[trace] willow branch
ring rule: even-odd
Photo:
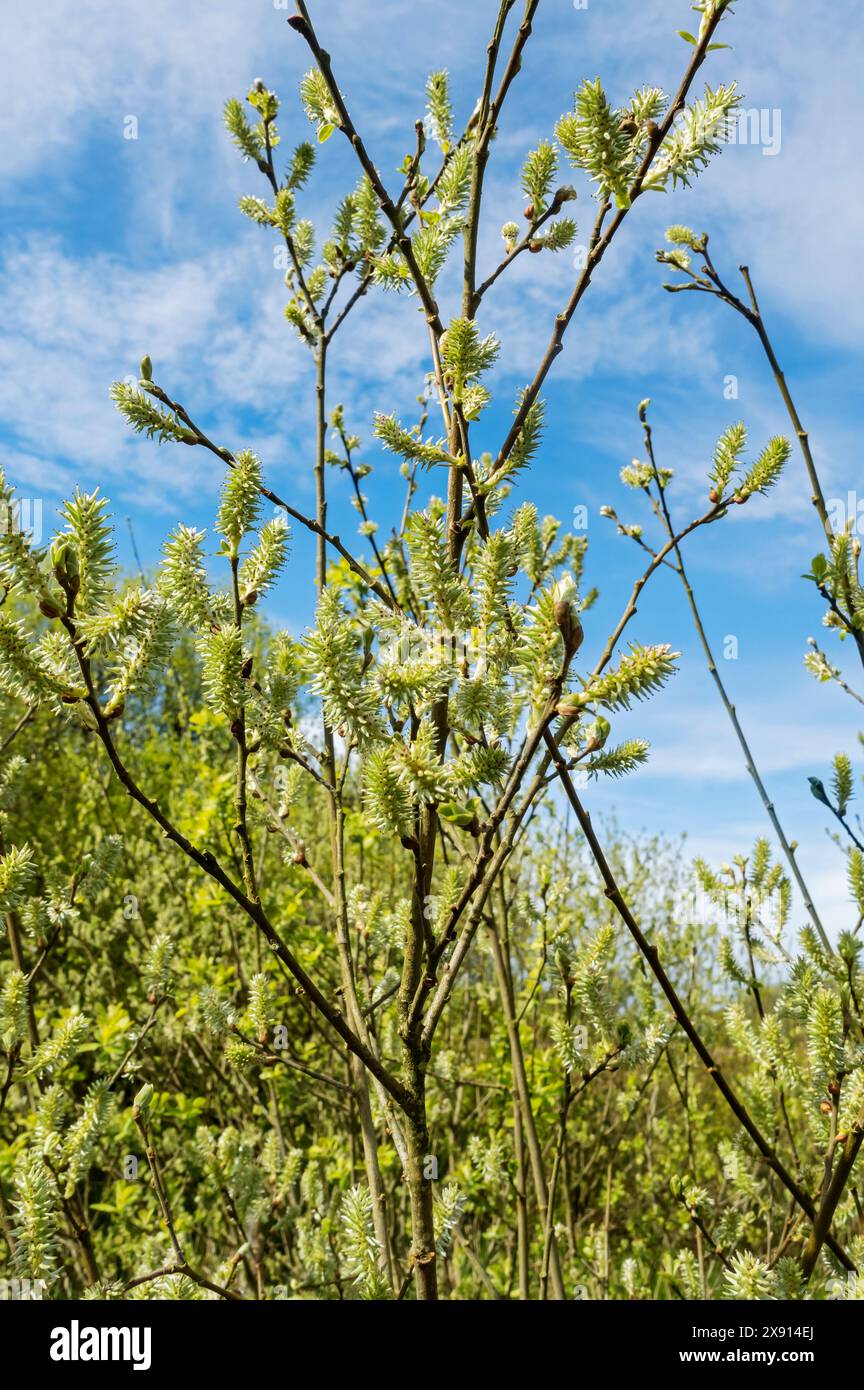
[[[721,1069],[701,1037],[660,962],[657,948],[645,937],[625,900],[594,831],[590,817],[582,805],[560,753],[548,732],[545,738],[549,754],[559,771],[562,785],[579,823],[604,882],[606,895],[615,908],[634,940],[640,952],[669,1002],[673,1014],[735,1117],[746,1132],[765,1161],[814,1225],[817,1217],[816,1208],[807,1193],[787,1170],[773,1148],[764,1137],[741,1100],[723,1075]],[[853,1263],[834,1237],[827,1236],[826,1240],[836,1257],[847,1270],[854,1269]]]
[[[330,534],[320,522],[304,515],[267,486],[261,485],[259,492],[271,503],[335,549],[348,564],[352,571],[392,610],[395,602],[387,589],[372,577],[359,560],[348,551],[337,535]],[[236,458],[232,451],[215,443],[206,436],[194,422],[180,403],[171,400],[164,391],[153,383],[148,383],[148,392],[172,410],[196,437],[187,443],[205,448],[230,467],[236,466]]]
[[[693,51],[691,59],[677,91],[662,121],[658,123],[630,191],[630,206],[618,209],[604,232],[603,227],[610,205],[608,198],[602,202],[595,221],[585,265],[565,308],[558,314],[548,346],[533,380],[526,389],[510,430],[499,452],[489,478],[490,486],[505,469],[511,453],[518,440],[528,415],[556,358],[562,352],[565,333],[598,267],[633,205],[643,193],[645,182],[656,155],[673,126],[674,121],[684,107],[690,88],[707,56],[713,35],[723,16],[723,11],[718,11],[710,20]]]
[[[281,938],[260,903],[254,902],[231,877],[210,851],[202,851],[177,829],[158,804],[143,792],[121,759],[99,701],[86,655],[71,618],[62,620],[70,636],[87,689],[87,703],[95,718],[98,734],[117,777],[128,793],[158,824],[165,837],[224,889],[261,931],[271,948],[301,987],[317,1010],[337,1032],[351,1052],[358,1057],[400,1106],[410,1099],[404,1086],[382,1066],[378,1059],[353,1031],[340,1011],[329,1002]]]

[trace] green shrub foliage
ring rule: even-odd
[[[240,212],[285,250],[288,330],[305,345],[316,386],[315,512],[303,513],[272,461],[214,433],[160,373],[158,345],[111,395],[128,425],[156,447],[200,450],[223,480],[210,530],[174,529],[153,572],[134,581],[118,571],[109,501],[77,491],[44,549],[19,529],[12,481],[0,474],[0,915],[0,1213],[4,1277],[41,1282],[48,1298],[295,1299],[852,1297],[864,1256],[854,1171],[864,1123],[864,981],[859,934],[826,931],[776,818],[731,864],[686,864],[680,846],[657,837],[632,841],[587,815],[597,779],[637,777],[651,750],[638,731],[641,702],[665,697],[680,660],[662,633],[633,628],[639,593],[661,568],[679,571],[713,667],[683,557],[692,535],[773,488],[793,450],[780,434],[750,450],[744,424],[728,428],[705,463],[707,500],[694,517],[671,518],[670,472],[656,463],[646,401],[638,408],[647,450],[621,477],[650,503],[645,527],[603,510],[641,551],[632,595],[611,627],[599,622],[585,537],[531,503],[531,471],[544,462],[544,384],[605,252],[644,194],[689,184],[717,154],[740,97],[735,86],[699,86],[731,4],[702,0],[675,96],[649,86],[616,97],[591,78],[525,157],[499,264],[481,265],[484,178],[538,6],[514,23],[503,4],[476,109],[460,112],[445,71],[434,71],[396,184],[380,174],[350,116],[349,74],[336,75],[304,3],[290,21],[312,64],[287,110],[262,80],[224,106],[225,126],[250,175]],[[382,392],[375,418],[355,421],[330,395],[328,370],[364,296],[408,295],[430,353],[413,420]],[[582,235],[588,250],[534,377],[517,392],[503,439],[485,414],[512,345],[496,326],[494,285],[526,253],[553,256]],[[858,539],[830,529],[811,570],[831,634],[864,651]],[[864,851],[852,812],[858,773],[848,752],[810,782],[846,858],[850,893],[864,917]],[[704,236],[677,225],[660,255],[681,288],[714,295],[762,328],[759,311],[720,279]],[[316,537],[315,606],[300,637],[273,628],[261,605],[292,573],[297,530]],[[326,228],[303,215],[317,167],[341,140],[355,153],[358,171]],[[365,488],[375,458],[405,481],[402,520],[382,531]],[[357,536],[345,542],[327,528],[327,491],[346,486],[358,513]],[[854,695],[836,661],[811,640],[808,670]]]

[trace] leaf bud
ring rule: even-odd
[[[593,752],[603,748],[606,743],[611,732],[611,726],[608,720],[599,715],[585,730],[587,742],[583,751],[587,753]]]
[[[133,1104],[133,1108],[140,1113],[146,1111],[149,1107],[154,1095],[154,1088],[151,1083],[146,1083],[137,1093],[134,1098]]]
[[[583,628],[569,601],[565,599],[559,599],[554,606],[554,617],[557,625],[562,634],[566,653],[568,657],[574,655],[580,647],[584,637]]]
[[[583,711],[582,706],[570,698],[556,705],[556,714],[564,718],[572,719],[576,719],[580,717]]]
[[[61,536],[56,539],[52,545],[50,554],[55,576],[63,588],[68,592],[77,593],[80,587],[80,570],[77,549],[73,542],[68,538]]]

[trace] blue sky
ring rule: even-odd
[[[118,519],[120,558],[131,563],[124,517],[130,515],[145,565],[155,561],[163,535],[179,520],[208,525],[220,476],[198,450],[160,449],[130,436],[108,400],[108,386],[150,352],[158,379],[220,441],[257,449],[276,490],[311,511],[311,385],[307,360],[281,316],[286,295],[269,236],[236,212],[240,194],[262,192],[257,171],[240,161],[221,129],[221,104],[260,76],[282,96],[285,147],[310,133],[295,96],[308,54],[273,0],[151,0],[145,7],[118,0],[44,1],[5,17],[0,186],[4,231],[0,253],[0,439],[4,466],[24,497],[42,498],[46,518],[75,484],[108,492]],[[603,591],[588,627],[589,654],[599,649],[639,570],[640,554],[597,514],[609,502],[630,520],[646,520],[618,479],[619,468],[643,451],[635,405],[650,395],[660,463],[675,468],[677,518],[689,519],[704,502],[706,465],[719,432],[736,418],[747,421],[755,448],[788,423],[748,326],[713,301],[664,295],[653,253],[673,220],[710,231],[717,264],[730,275],[746,259],[814,444],[826,496],[844,496],[858,484],[862,304],[856,233],[861,221],[859,92],[864,29],[852,0],[821,6],[786,0],[741,0],[706,74],[713,83],[738,78],[748,107],[767,111],[780,149],[735,144],[684,194],[643,198],[606,259],[574,323],[548,389],[548,443],[521,493],[567,521],[578,504],[588,507],[589,581]],[[820,631],[821,610],[799,578],[821,541],[797,454],[780,489],[695,539],[688,556],[710,636],[737,636],[739,659],[721,665],[745,728],[826,918],[835,928],[850,922],[840,863],[806,783],[841,748],[855,748],[856,709],[837,689],[818,688],[801,665],[808,633]],[[614,810],[624,828],[688,832],[691,849],[719,861],[746,849],[763,826],[758,802],[699,655],[681,592],[672,576],[660,576],[646,592],[630,635],[682,651],[681,673],[665,693],[621,722],[615,733],[646,735],[654,744],[650,767],[625,783],[590,792],[596,810]],[[479,259],[490,270],[500,257],[500,226],[522,210],[517,174],[525,152],[550,132],[583,78],[600,74],[613,101],[646,82],[673,90],[688,57],[677,30],[697,23],[685,0],[544,0],[494,147]],[[495,3],[451,0],[320,0],[310,6],[357,124],[390,186],[411,143],[427,71],[449,68],[459,120],[475,102]],[[368,441],[373,409],[409,413],[426,367],[423,325],[413,303],[367,297],[332,355],[331,404],[343,399],[351,427]],[[485,306],[481,325],[504,343],[485,431],[492,448],[506,426],[515,390],[530,377],[576,274],[571,253],[522,258]],[[324,228],[338,196],[357,181],[350,151],[337,135],[325,145],[302,211]],[[269,608],[274,620],[302,629],[311,607],[309,542],[297,534],[293,561]],[[386,532],[402,499],[395,463],[371,451],[370,508]],[[332,525],[345,536],[357,525],[343,481],[331,472]],[[591,224],[590,190],[577,179],[580,234]],[[443,316],[456,311],[455,282],[442,282]],[[739,400],[724,399],[724,379],[739,378]],[[137,140],[123,138],[128,116],[137,119]]]

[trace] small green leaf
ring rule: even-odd
[[[321,144],[327,141],[332,135],[337,127],[333,124],[323,124],[318,131],[318,143]]]
[[[689,31],[679,30],[678,33],[682,38],[693,46],[697,46],[697,40]]]
[[[823,583],[827,575],[829,566],[827,559],[824,554],[820,553],[813,557],[811,564],[811,574],[807,577],[812,577],[816,583]]]
[[[438,810],[439,818],[464,828],[470,827],[476,819],[476,802],[470,803],[467,807],[455,802],[444,802],[439,805]]]

